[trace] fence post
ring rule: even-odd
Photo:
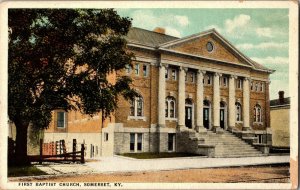
[[[59,154],[62,154],[62,140],[60,140],[59,143]]]
[[[40,139],[40,151],[39,164],[42,164],[43,148],[43,139]]]
[[[72,153],[73,157],[72,160],[73,158],[73,162],[75,162],[75,160],[76,152],[75,154],[76,150],[76,139],[73,139],[73,150],[72,148],[73,155]]]
[[[84,151],[85,147],[84,149],[84,144],[81,144],[81,163],[85,163],[84,156]]]

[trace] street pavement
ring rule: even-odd
[[[67,175],[65,174],[72,175],[98,173],[105,173],[128,172],[151,171],[169,170],[206,168],[223,167],[246,166],[257,165],[280,164],[289,163],[290,156],[274,156],[252,157],[230,158],[218,158],[196,157],[167,158],[153,159],[135,159],[126,157],[118,156],[113,156],[111,157],[101,157],[101,158],[88,161],[84,164],[76,164],[72,163],[68,164],[51,164],[35,165],[40,169],[51,175],[58,175],[56,174]]]

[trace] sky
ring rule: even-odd
[[[270,99],[274,99],[278,98],[278,91],[281,90],[285,91],[285,97],[289,96],[289,54],[288,50],[289,44],[289,14],[288,9],[201,9],[197,8],[191,9],[179,9],[164,8],[160,9],[116,9],[119,14],[124,17],[128,17],[132,18],[132,26],[152,30],[156,27],[162,27],[166,29],[166,34],[178,37],[183,37],[204,31],[209,29],[214,28],[223,36],[244,54],[253,60],[271,69],[277,70],[269,76],[271,81],[270,88]]]

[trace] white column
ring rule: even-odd
[[[180,67],[179,72],[179,77],[178,98],[178,127],[180,128],[185,127],[185,74],[188,68]]]
[[[203,125],[203,100],[204,92],[203,94],[204,89],[203,84],[203,80],[205,72],[205,71],[198,70],[197,75],[197,87],[196,100],[197,98],[196,107],[196,131],[201,132],[207,131],[206,130]]]
[[[216,132],[220,127],[220,83],[220,78],[221,74],[218,73],[214,73],[213,84],[213,127]]]
[[[167,65],[161,63],[159,66],[159,75],[158,88],[159,86],[158,93],[158,123],[159,127],[164,127],[165,125],[165,99],[166,95],[165,80],[165,71],[167,67]]]
[[[233,75],[232,74],[229,78],[229,108],[228,110],[229,114],[229,128],[231,128],[231,130],[234,126],[235,127],[236,118],[235,115],[236,108],[235,107],[235,80],[237,77]]]
[[[249,78],[244,78],[243,83],[243,130],[250,130],[250,119],[249,115],[250,107],[250,89]]]

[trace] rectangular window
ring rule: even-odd
[[[176,80],[176,70],[174,68],[172,71],[172,80]]]
[[[173,133],[169,133],[168,136],[168,151],[174,151],[175,149],[175,134]]]
[[[169,77],[168,73],[168,69],[166,67],[165,72],[165,78],[168,79]]]
[[[143,134],[141,133],[130,133],[130,151],[134,152],[138,151],[142,151],[143,147],[142,149],[143,143]]]
[[[253,82],[251,82],[251,91],[253,91]]]
[[[207,84],[210,85],[211,83],[211,76],[209,75],[207,75]]]
[[[125,67],[126,73],[129,74],[130,74],[131,70],[131,66],[128,64],[126,64]]]
[[[242,79],[237,79],[236,82],[236,88],[238,89],[242,89]]]
[[[60,128],[64,128],[65,126],[65,112],[57,112],[57,127]]]
[[[142,151],[142,141],[143,137],[142,139],[142,133],[137,133],[137,151]]]
[[[227,78],[225,77],[223,77],[223,84],[226,88],[227,84]]]
[[[260,91],[263,92],[264,87],[264,83],[261,83],[261,87]]]
[[[130,151],[134,151],[135,149],[135,133],[130,133]]]
[[[143,76],[146,77],[148,76],[148,66],[147,65],[143,65]]]
[[[135,75],[139,76],[139,64],[136,64],[135,67]]]
[[[108,133],[104,133],[104,140],[105,142],[108,141]]]
[[[191,82],[194,83],[194,77],[195,79],[194,75],[195,77],[194,73],[190,73]]]

